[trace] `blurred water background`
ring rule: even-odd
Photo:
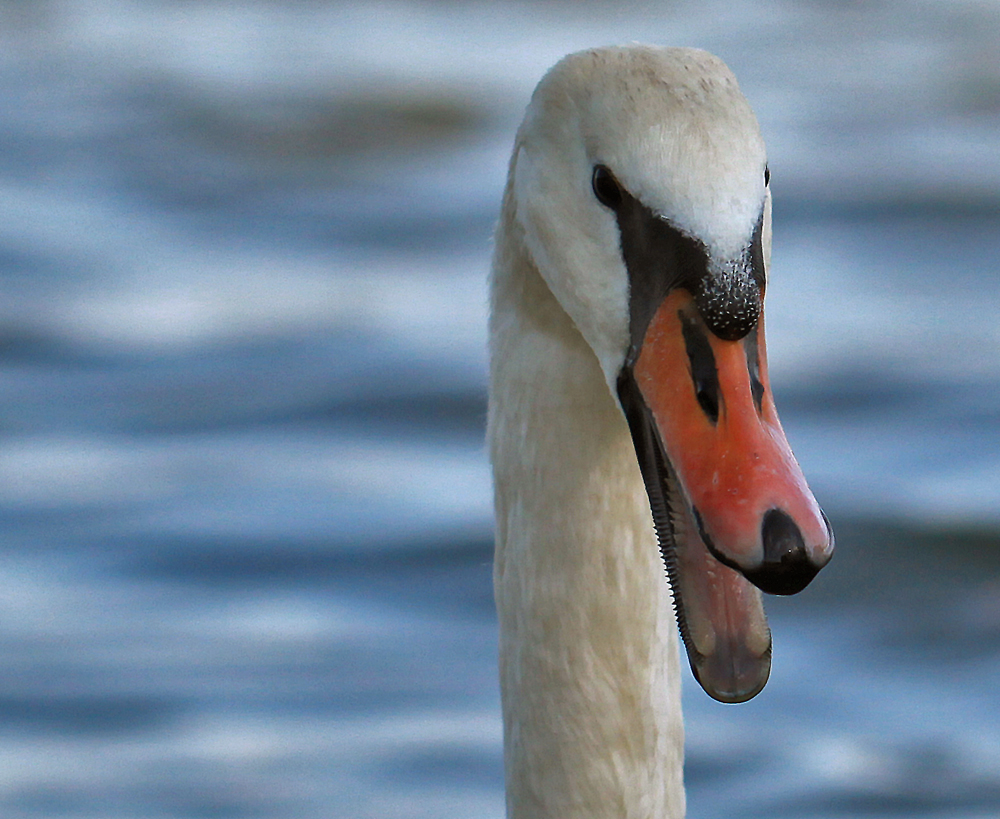
[[[533,84],[566,51],[628,40],[708,47],[732,66],[763,125],[775,194],[775,246],[767,313],[772,381],[789,439],[838,532],[838,557],[803,595],[768,602],[776,649],[770,685],[749,705],[720,706],[685,679],[690,817],[898,817],[995,819],[1000,813],[1000,10],[998,2],[506,2],[342,3],[313,0],[6,0],[0,7],[0,809],[2,817],[319,817],[425,819],[503,816],[501,746],[490,572],[490,484],[483,450],[486,269],[510,143]]]

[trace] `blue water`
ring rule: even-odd
[[[486,266],[511,135],[535,80],[567,50],[628,39],[707,46],[732,64],[759,115],[770,150],[777,227],[767,313],[772,382],[789,439],[838,532],[838,557],[801,596],[767,601],[775,642],[774,670],[765,692],[746,706],[719,706],[685,679],[690,816],[975,819],[1000,816],[1000,276],[1000,16],[995,5],[706,3],[605,8],[594,4],[348,4],[51,0],[0,8],[0,549],[0,816],[33,817],[502,817],[501,743],[490,575],[490,484],[484,453]]]

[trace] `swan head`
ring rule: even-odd
[[[631,46],[597,49],[570,55],[551,69],[536,89],[517,138],[511,174],[516,219],[540,274],[594,352],[629,425],[650,503],[692,669],[708,693],[725,702],[749,699],[763,687],[770,669],[770,637],[758,590],[789,595],[805,587],[833,553],[832,531],[806,484],[778,421],[768,383],[762,313],[770,254],[770,197],[765,149],[757,122],[733,75],[721,60],[701,50]]]

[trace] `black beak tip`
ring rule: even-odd
[[[812,580],[820,569],[813,564],[803,554],[799,557],[794,559],[788,559],[778,563],[770,563],[766,562],[756,569],[744,572],[747,579],[762,591],[768,594],[784,596],[794,595],[803,590]]]
[[[771,509],[765,514],[762,525],[762,535],[764,558],[760,566],[744,573],[748,580],[767,594],[790,595],[798,593],[808,585],[822,567],[809,559],[801,532],[790,516],[778,509]]]

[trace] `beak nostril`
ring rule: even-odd
[[[747,365],[752,397],[758,416],[763,412],[762,406],[764,391],[760,369],[760,358],[757,334],[759,330],[755,327],[743,340],[747,361]]]
[[[683,335],[697,402],[708,419],[714,425],[719,419],[721,391],[717,364],[704,327],[694,318],[679,311],[678,316],[681,322]]]
[[[719,414],[719,406],[716,392],[711,388],[702,388],[701,385],[697,385],[696,394],[696,398],[703,411],[706,415],[713,423],[717,421]]]

